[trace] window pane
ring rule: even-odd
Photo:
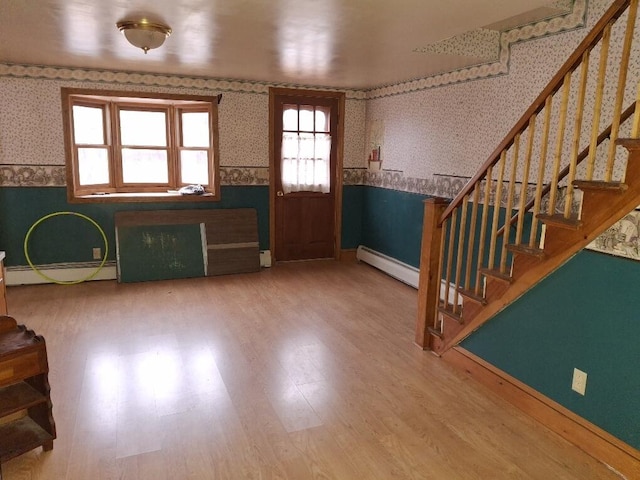
[[[330,126],[329,122],[330,116],[330,107],[318,106],[320,107],[316,107],[315,118],[316,123],[315,126],[315,130],[318,132],[330,132]]]
[[[330,176],[329,171],[330,167],[331,135],[304,133],[298,134],[286,131],[283,135],[282,148],[283,154],[281,168],[283,192],[288,193],[302,191],[312,191],[330,193]]]
[[[314,130],[314,107],[310,105],[301,105],[300,108],[299,119],[300,117],[300,131],[308,131],[310,132]]]
[[[121,144],[129,146],[167,146],[166,123],[166,112],[129,110],[120,110],[120,116]]]
[[[79,184],[83,186],[90,185],[109,184],[109,170],[108,153],[106,148],[78,148],[78,162]]]
[[[284,105],[283,110],[283,130],[297,131],[298,127],[298,116],[297,105]]]
[[[162,150],[132,149],[122,148],[122,161],[123,179],[124,183],[142,183],[163,184],[168,183],[168,169],[167,152]]]
[[[208,167],[208,156],[207,151],[199,151],[185,150],[181,152],[181,179],[182,183],[191,184],[199,184],[205,186],[209,184]]]
[[[183,112],[181,116],[182,118],[182,146],[187,147],[202,147],[209,148],[210,142],[209,116],[208,112]]]
[[[73,105],[73,113],[74,135],[76,144],[84,144],[101,145],[105,144],[104,136],[103,111],[103,107],[92,107]]]

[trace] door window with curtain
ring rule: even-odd
[[[283,106],[283,127],[281,169],[283,193],[289,193],[305,191],[330,193],[330,159],[331,145],[330,124],[330,107],[325,106],[299,105],[292,104]]]

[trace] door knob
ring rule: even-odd
[[[284,195],[283,191],[279,190],[276,195],[280,197],[284,196]]]

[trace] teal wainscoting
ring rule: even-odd
[[[113,217],[116,211],[131,210],[188,209],[225,208],[253,208],[257,209],[260,249],[269,249],[269,190],[267,186],[222,186],[221,202],[167,203],[70,204],[66,201],[66,187],[0,187],[0,250],[6,251],[6,266],[28,265],[23,250],[24,238],[31,225],[40,218],[50,213],[60,211],[71,211],[84,214],[96,221],[106,233],[109,244],[109,260],[115,260],[115,246]],[[33,263],[40,264],[71,262],[84,262],[92,260],[92,247],[102,247],[103,240],[96,228],[87,221],[75,216],[57,216],[45,221],[34,230],[29,242],[29,253]]]
[[[343,187],[342,233],[341,238],[341,249],[355,249],[362,243],[362,216],[364,201],[365,189],[369,187],[358,185],[348,185]]]
[[[635,289],[640,283],[640,263],[585,250],[581,252],[486,324],[465,341],[462,346],[477,355],[632,446],[640,449],[640,296]],[[574,367],[588,373],[588,378],[585,397],[570,389]]]
[[[374,187],[366,186],[364,192],[362,215],[362,244],[372,249],[410,265],[419,268],[424,206],[423,202],[428,196]]]

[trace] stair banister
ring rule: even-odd
[[[499,161],[501,152],[510,148],[513,144],[516,134],[521,133],[526,130],[533,115],[541,112],[545,106],[546,99],[551,97],[562,87],[565,76],[576,69],[581,63],[584,52],[596,46],[603,35],[606,26],[613,21],[617,20],[625,11],[629,5],[630,0],[616,0],[559,70],[546,87],[527,110],[478,171],[458,194],[443,213],[440,221],[443,222],[462,201],[464,197],[473,189],[476,183],[484,178],[487,168],[494,165]]]
[[[638,94],[638,99],[625,109],[620,118],[620,124],[624,124],[636,111],[636,106],[640,101],[640,85],[639,83]],[[518,213],[512,216],[508,223],[510,225],[523,220],[524,216],[519,214],[519,212],[527,212],[534,204],[535,199],[531,199],[520,208]],[[595,145],[598,146],[605,140],[610,138],[612,126],[611,123],[607,128],[598,135]],[[581,164],[589,155],[592,149],[592,146],[586,146],[579,154],[576,161],[576,166]],[[570,172],[570,166],[566,166],[560,173],[558,179],[560,181],[567,177]],[[640,127],[640,122],[637,128],[633,126],[631,137],[637,138]],[[551,190],[550,184],[540,190],[543,197]],[[498,235],[503,235],[506,226],[502,226],[498,232]],[[526,200],[526,196],[522,195],[521,200]],[[526,186],[523,179],[523,190]],[[517,243],[520,243],[520,239],[517,237]]]
[[[522,182],[519,214],[526,212],[533,207],[531,231],[527,247],[521,244],[520,249],[537,255],[542,251],[538,247],[538,215],[542,211],[542,197],[551,191],[546,217],[552,217],[555,210],[558,182],[574,175],[577,166],[585,156],[593,155],[594,147],[575,155],[580,138],[581,112],[575,120],[569,166],[561,168],[562,149],[569,97],[571,74],[582,65],[578,110],[583,108],[589,53],[602,41],[600,70],[597,78],[604,80],[607,65],[603,58],[608,56],[611,26],[628,9],[635,12],[638,0],[616,0],[597,23],[483,165],[449,205],[440,204],[433,210],[441,213],[431,233],[424,231],[425,235],[435,234],[438,238],[429,245],[440,244],[440,251],[429,256],[437,263],[438,275],[428,287],[431,297],[422,302],[427,286],[421,281],[421,303],[430,305],[429,312],[420,310],[417,331],[427,332],[427,327],[436,332],[444,332],[442,312],[462,324],[462,299],[457,299],[460,291],[465,297],[481,303],[485,297],[483,276],[493,275],[498,279],[509,281],[512,267],[507,258],[507,243],[509,239],[504,225],[518,224],[516,236],[520,245],[524,215],[509,216],[505,222],[500,221],[499,215],[506,164],[511,160],[507,194],[507,212],[514,206],[514,190],[520,144],[523,134],[528,135],[525,169],[528,180],[537,116],[542,118],[541,152],[538,161],[536,191],[534,201],[526,201],[528,182]],[[475,220],[466,249],[464,243],[465,227],[467,221],[469,202],[473,202],[472,219],[477,219],[480,184],[484,180],[484,205],[489,207],[492,190],[496,192],[496,200],[491,223],[486,222],[489,208],[483,208],[479,239],[475,237]],[[553,96],[561,89],[559,133],[555,138],[555,146],[552,158],[547,158],[550,136]],[[491,240],[487,246],[489,258],[486,268],[478,262],[472,291],[469,291],[471,274],[470,260],[473,243],[478,242],[478,257],[483,263],[486,238]],[[544,185],[546,163],[552,161],[552,183]],[[622,73],[619,78],[617,101],[621,98],[626,79]],[[622,114],[618,124],[613,121],[608,134],[617,136],[617,129],[623,121]],[[601,99],[596,98],[594,116],[600,116]],[[596,147],[608,136],[605,132],[596,136]],[[502,239],[501,249],[497,251],[497,239],[500,234]],[[625,41],[623,51],[630,51],[630,41]],[[418,344],[430,349],[427,343],[416,340]],[[467,266],[463,268],[463,257],[466,257]],[[565,217],[570,210],[569,204],[565,209]],[[455,237],[459,240],[454,253]],[[435,272],[435,267],[429,271],[432,276]],[[444,288],[440,285],[444,276]],[[635,19],[628,19],[629,25]],[[497,178],[492,178],[497,171]]]
[[[637,70],[628,70],[639,0],[616,0],[497,148],[451,203],[444,199],[426,199],[422,243],[416,340],[419,346],[447,359],[459,353],[461,341],[559,267],[640,204],[640,79]],[[595,444],[585,440],[582,430],[577,434],[549,424],[555,431],[619,471],[636,478],[640,472],[640,452],[614,438]],[[628,154],[625,170],[615,172],[622,180],[611,181],[616,161],[615,145],[626,147]],[[638,84],[635,101],[622,112],[622,105],[630,92],[627,88],[627,74],[633,73]],[[618,33],[612,26],[627,11],[625,38],[618,43]],[[623,124],[635,113],[629,138],[618,138]],[[582,190],[580,214],[576,215],[573,199],[573,187]],[[600,62],[589,69],[590,55],[597,46]],[[522,174],[519,200],[515,199],[517,172]],[[580,424],[601,439],[600,431],[586,422]],[[566,188],[563,208],[557,207],[559,191]],[[571,81],[577,82],[576,102],[571,100]],[[530,199],[529,177],[536,182],[534,198]],[[595,91],[587,96],[587,83],[593,77]],[[617,80],[606,86],[608,75],[617,75]],[[580,180],[576,179],[578,167],[584,160]],[[611,124],[600,132],[601,120]],[[583,121],[592,123],[585,131],[583,136]],[[593,180],[595,171],[603,180]],[[503,187],[506,191],[506,204],[502,197]],[[580,152],[580,143],[589,145]],[[610,66],[608,60],[620,62]],[[565,132],[567,125],[574,130]]]

